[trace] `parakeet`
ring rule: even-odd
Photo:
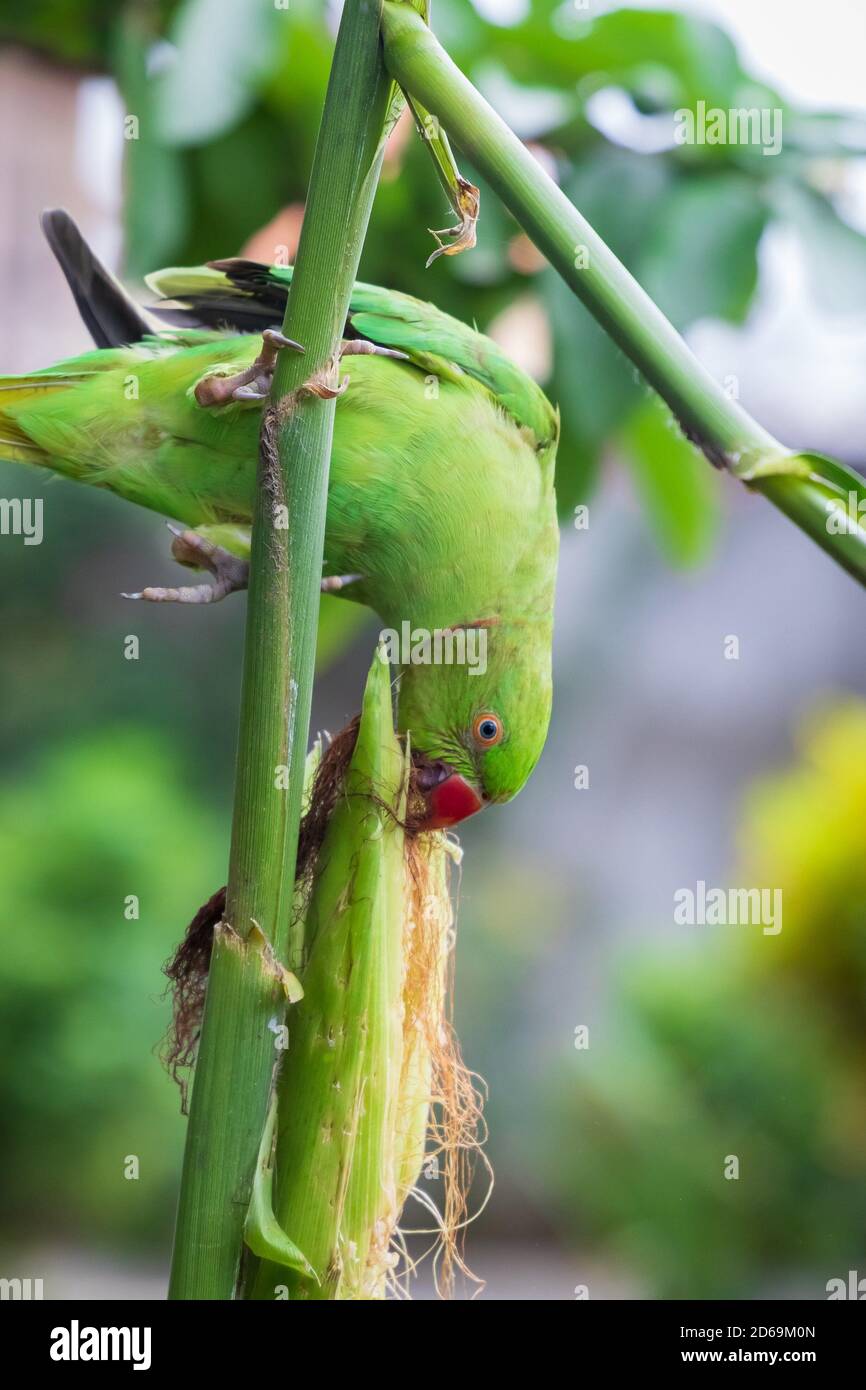
[[[399,674],[397,729],[410,735],[427,828],[451,826],[490,803],[507,801],[521,789],[541,754],[550,718],[552,613],[559,540],[553,483],[559,416],[541,390],[488,338],[422,301],[360,282],[354,288],[346,330],[344,380],[336,406],[327,511],[323,587],[371,607],[381,617]],[[149,311],[140,309],[92,254],[66,213],[54,212],[42,221],[98,349],[24,376],[0,378],[0,458],[44,467],[68,478],[98,486],[184,523],[173,546],[176,559],[212,572],[216,583],[176,590],[145,589],[139,597],[201,602],[244,586],[262,410],[278,351],[296,349],[278,331],[293,271],[237,260],[159,272],[148,281],[160,298]]]

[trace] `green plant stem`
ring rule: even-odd
[[[254,521],[226,922],[215,941],[188,1128],[169,1297],[180,1299],[231,1299],[236,1292],[242,1248],[242,1233],[276,1059],[273,1025],[281,1019],[279,965],[298,966],[302,950],[291,911],[312,690],[334,401],[298,390],[313,377],[336,380],[337,357],[381,163],[392,84],[383,67],[379,34],[381,0],[346,0],[313,165],[304,222],[283,331],[306,347],[304,356],[288,350],[281,354],[264,429]]]
[[[765,431],[707,372],[669,321],[516,136],[455,65],[411,4],[385,0],[382,17],[386,64],[400,86],[437,118],[565,281],[670,407],[688,437],[719,467],[725,467],[771,501],[862,582],[866,582],[866,526],[858,523],[839,535],[827,531],[828,510],[853,494],[866,505],[864,480],[838,463],[792,453]]]

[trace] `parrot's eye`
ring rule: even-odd
[[[484,713],[476,716],[473,725],[473,735],[477,743],[483,746],[488,747],[495,745],[502,739],[504,730],[501,721],[498,716],[492,713]]]

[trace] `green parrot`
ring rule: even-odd
[[[554,485],[559,416],[542,392],[491,340],[429,305],[403,294],[358,282],[353,291],[342,354],[348,359],[336,406],[326,523],[323,587],[378,613],[399,675],[397,729],[410,734],[426,828],[449,827],[490,803],[508,801],[522,788],[541,754],[550,718],[552,619],[558,540]],[[67,214],[45,213],[43,225],[98,349],[31,374],[0,378],[0,458],[30,464],[110,491],[181,522],[172,549],[180,563],[211,571],[215,583],[176,589],[148,588],[133,596],[156,601],[207,602],[245,585],[262,408],[278,352],[299,349],[278,333],[293,270],[236,260],[156,273],[148,282],[159,298],[149,311],[140,309],[94,256]]]

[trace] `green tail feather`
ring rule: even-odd
[[[46,392],[55,392],[67,388],[75,382],[76,377],[54,372],[45,372],[28,376],[0,377],[0,460],[49,466],[49,455],[29,437],[25,429],[17,420],[15,414],[16,409],[44,396]]]

